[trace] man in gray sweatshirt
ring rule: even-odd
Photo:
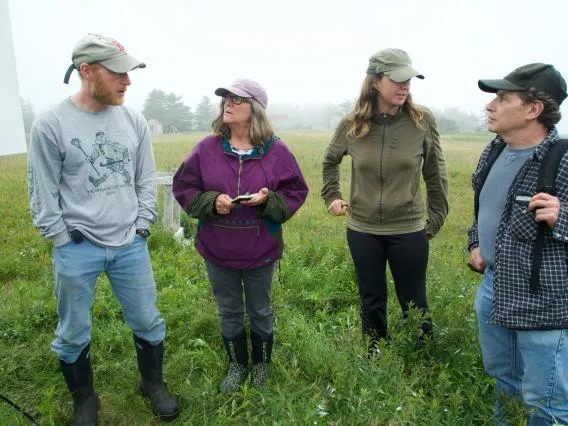
[[[161,420],[174,420],[180,411],[179,403],[167,390],[162,378],[163,342],[165,335],[165,323],[156,307],[156,288],[146,240],[149,234],[148,226],[156,220],[157,198],[155,180],[155,166],[147,123],[139,112],[123,105],[125,92],[130,84],[128,72],[146,65],[127,53],[122,45],[114,39],[90,33],[76,44],[72,54],[72,62],[63,81],[68,82],[71,72],[77,69],[82,86],[77,93],[37,118],[32,127],[28,161],[29,195],[33,222],[43,237],[53,242],[53,261],[59,322],[51,348],[59,359],[64,376],[74,401],[74,424],[97,425],[99,401],[93,387],[93,377],[89,354],[91,327],[90,313],[97,277],[104,271],[120,304],[125,320],[133,332],[141,379],[141,392],[150,399],[154,410]]]

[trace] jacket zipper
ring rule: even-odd
[[[384,148],[386,141],[386,135],[388,115],[389,114],[385,113],[383,115],[384,120],[383,127],[383,135],[380,156],[380,177],[379,181],[380,185],[379,192],[379,223],[383,223],[382,194],[383,196],[383,166]]]
[[[237,196],[241,195],[240,194],[240,188],[241,176],[242,170],[243,160],[241,156],[239,156],[239,166],[237,182]]]
[[[240,184],[241,180],[242,168],[244,161],[241,155],[239,155],[229,150],[227,150],[223,149],[223,152],[228,155],[238,158],[239,163],[239,167],[237,181],[237,196],[241,195],[240,192]],[[253,156],[251,155],[249,156],[244,160],[249,159],[257,159],[261,162],[264,152],[264,148],[262,145],[258,150],[258,155]]]
[[[231,152],[225,152],[225,154],[233,156],[237,158],[239,162],[239,166],[237,180],[237,196],[241,195],[240,192],[240,187],[242,170],[244,161],[247,159],[251,160],[253,159],[257,159],[261,162],[261,156],[257,157],[249,157],[244,160],[241,156]]]

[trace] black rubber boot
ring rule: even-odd
[[[94,391],[93,382],[93,375],[91,366],[89,353],[90,345],[86,346],[75,363],[69,364],[59,359],[63,375],[74,402],[73,426],[98,426],[98,416],[99,402],[98,397]]]
[[[220,385],[220,393],[232,393],[238,391],[246,378],[248,362],[248,358],[247,337],[246,330],[243,329],[242,332],[233,338],[228,338],[223,336],[224,345],[229,359],[229,365],[227,374],[222,381]]]
[[[391,339],[387,334],[379,332],[373,329],[362,329],[364,339],[367,339],[368,343],[368,355],[367,355],[369,359],[375,358],[379,359],[382,358],[382,353],[380,347],[381,342],[387,342]]]
[[[421,317],[420,324],[420,333],[418,337],[418,346],[421,347],[434,339],[434,325],[430,314],[428,309],[415,309],[420,313]],[[407,322],[409,315],[409,310],[403,310],[402,315],[402,320],[404,323]]]
[[[163,379],[162,371],[164,347],[162,342],[155,346],[149,345],[151,344],[135,335],[134,336],[137,356],[138,366],[142,379],[140,384],[140,388],[143,395],[150,399],[153,410],[159,417],[163,421],[168,422],[173,420],[179,415],[180,409],[179,403],[168,391]]]
[[[434,340],[434,326],[430,317],[427,317],[422,321],[421,326],[421,333],[419,337],[419,345],[423,345],[430,341]]]
[[[251,387],[258,388],[265,386],[269,378],[269,367],[271,359],[273,344],[273,334],[271,334],[267,337],[263,338],[251,330],[252,354],[252,359],[253,365],[251,371]]]
[[[382,356],[379,345],[380,340],[388,340],[386,312],[382,309],[364,309],[362,306],[361,313],[362,333],[364,338],[368,339],[368,358],[381,358]]]

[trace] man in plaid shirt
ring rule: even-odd
[[[517,68],[502,79],[478,81],[479,89],[497,95],[487,106],[488,129],[498,135],[484,150],[472,179],[474,189],[480,198],[478,214],[469,232],[470,269],[483,273],[483,280],[477,293],[475,305],[479,323],[479,335],[485,369],[496,381],[497,398],[496,413],[499,424],[507,424],[507,417],[511,414],[503,400],[521,399],[529,410],[527,425],[568,424],[568,153],[561,159],[555,182],[555,195],[537,191],[537,176],[545,154],[559,140],[555,125],[560,121],[559,106],[567,96],[566,83],[561,74],[550,64],[534,63]],[[531,264],[539,222],[547,223],[537,288],[531,286]],[[493,151],[504,146],[482,184],[481,179],[488,166],[488,158]]]

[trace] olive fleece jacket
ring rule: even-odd
[[[323,184],[321,194],[327,206],[336,199],[341,199],[339,166],[344,156],[349,155],[352,161],[351,168],[351,191],[349,205],[348,227],[356,231],[377,235],[391,235],[409,233],[426,229],[429,236],[433,236],[440,230],[448,213],[448,182],[445,162],[434,117],[429,110],[424,109],[423,130],[417,127],[407,112],[402,110],[395,116],[384,114],[374,117],[369,133],[361,138],[355,139],[347,137],[347,127],[344,119],[338,126],[332,140],[326,151],[323,162]],[[426,188],[426,207],[423,201],[420,189],[420,174],[422,174]]]

